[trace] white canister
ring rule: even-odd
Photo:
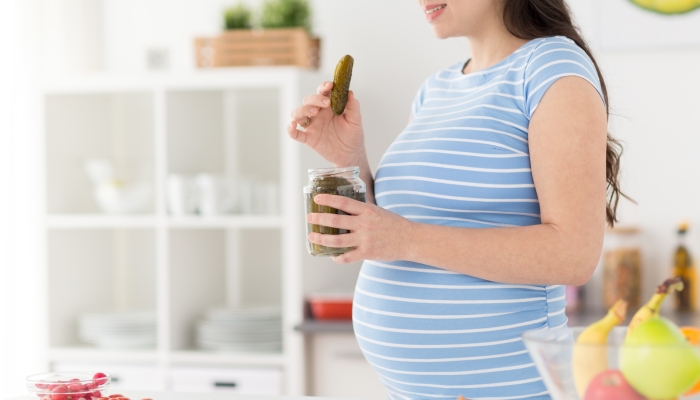
[[[171,215],[188,215],[195,214],[199,203],[199,191],[197,181],[194,176],[172,174],[168,176],[166,184],[168,209]]]
[[[196,179],[199,192],[199,203],[198,207],[200,214],[207,216],[224,214],[233,212],[237,204],[237,195],[236,186],[234,180],[224,176],[209,174],[199,174]]]

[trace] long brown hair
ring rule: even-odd
[[[607,88],[599,67],[586,42],[573,22],[570,10],[565,0],[504,0],[504,10],[503,17],[506,28],[513,35],[521,39],[531,40],[538,38],[553,36],[564,36],[574,41],[591,59],[597,71],[606,105],[606,111],[609,117],[609,105]],[[623,150],[621,144],[608,133],[607,139],[606,162],[607,195],[606,220],[612,227],[617,220],[616,211],[621,196],[630,199],[621,190],[618,176],[620,167],[620,160]]]

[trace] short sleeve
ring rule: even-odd
[[[532,53],[525,69],[524,84],[524,98],[527,117],[531,119],[540,102],[551,85],[561,78],[569,76],[578,76],[590,82],[598,92],[604,102],[600,81],[595,67],[589,56],[573,41],[564,37],[552,37],[542,41]]]
[[[428,89],[429,79],[422,84],[417,93],[413,101],[411,111],[411,115],[412,119],[415,119],[418,112],[422,106],[425,101],[425,99]]]

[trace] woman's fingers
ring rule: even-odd
[[[363,260],[362,254],[360,249],[356,249],[343,254],[338,256],[332,257],[333,261],[339,264],[346,264],[355,262]]]
[[[306,143],[307,139],[307,132],[297,129],[298,128],[298,124],[296,121],[292,121],[288,124],[287,128],[287,132],[290,137],[292,139],[302,143]]]
[[[331,90],[333,86],[333,82],[328,82],[328,81],[320,84],[317,89],[317,94],[324,96],[329,96]]]
[[[355,220],[352,216],[341,215],[337,214],[329,213],[312,213],[307,215],[306,219],[308,223],[316,225],[347,230],[351,231],[356,229]]]
[[[300,124],[306,123],[307,117],[313,117],[317,116],[320,110],[319,107],[313,106],[304,106],[293,109],[291,117],[294,119],[293,120]]]
[[[314,94],[306,96],[303,101],[303,105],[294,109],[291,114],[292,119],[299,125],[304,125],[310,123],[309,119],[318,116],[321,112],[322,109],[330,107],[330,98],[328,97],[333,84],[332,82],[324,82],[317,88],[317,94]],[[298,135],[296,131],[298,130],[296,126],[292,127],[291,125],[287,128],[288,132],[292,138],[296,138]]]
[[[314,197],[314,202],[319,205],[328,206],[345,212],[352,215],[359,215],[363,211],[367,204],[344,196],[324,194],[319,194]]]
[[[354,247],[356,239],[352,233],[339,235],[331,235],[316,233],[309,233],[308,238],[311,243],[317,244],[328,247],[339,248]]]
[[[315,106],[321,108],[325,108],[330,107],[330,98],[327,96],[316,94],[312,94],[314,95],[309,95],[305,97],[303,101],[303,105],[308,106]]]

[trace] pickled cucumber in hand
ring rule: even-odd
[[[345,55],[339,62],[336,67],[334,77],[334,85],[330,94],[331,104],[331,108],[335,115],[342,115],[348,102],[348,96],[354,63],[354,59],[349,55]]]

